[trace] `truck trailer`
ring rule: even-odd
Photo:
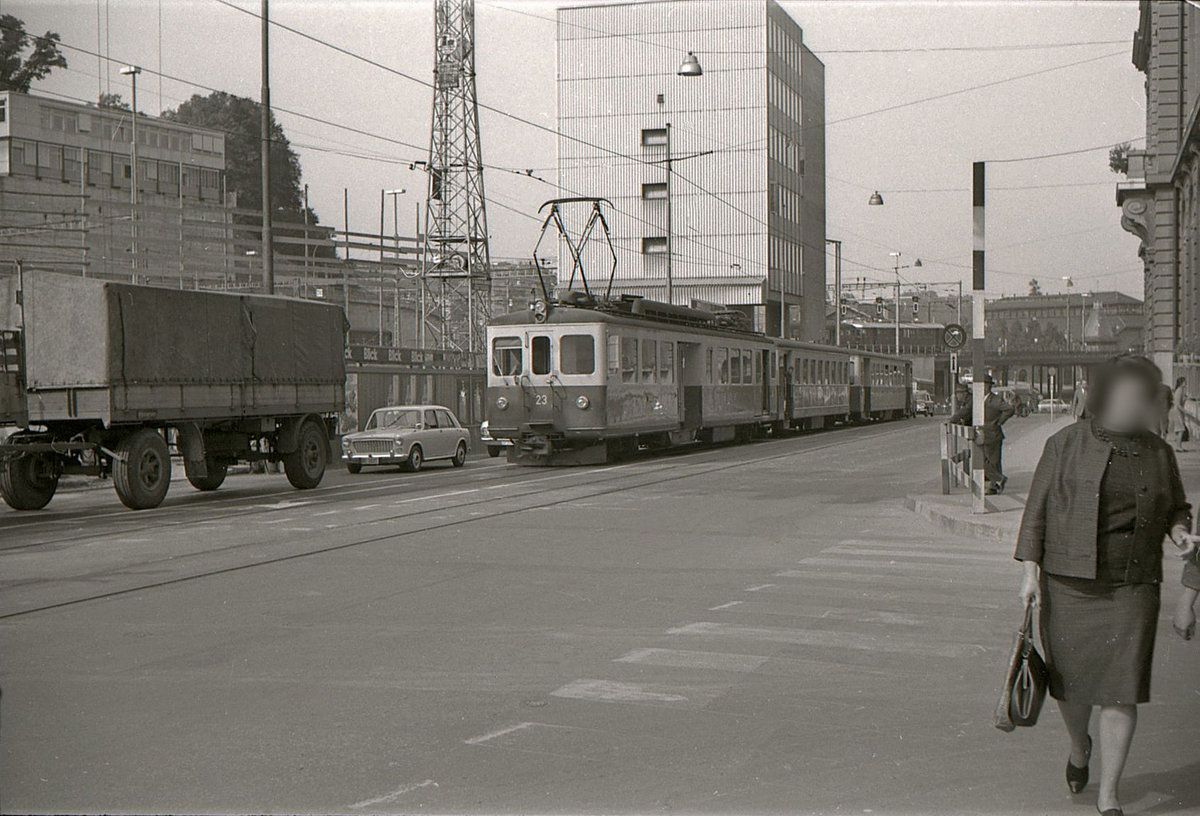
[[[199,491],[217,490],[235,462],[282,462],[288,481],[299,490],[317,487],[327,465],[338,416],[345,406],[345,316],[340,306],[274,296],[179,290],[90,279],[54,272],[21,273],[0,281],[0,425],[9,435],[0,442],[0,497],[15,510],[38,510],[49,504],[63,474],[111,477],[120,500],[132,510],[157,507],[170,487],[172,454],[182,458],[187,479]]]

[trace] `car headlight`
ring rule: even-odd
[[[394,438],[392,443],[393,449],[397,450],[401,448],[403,443],[403,438]]]
[[[588,409],[590,405],[590,401],[588,397],[584,395],[579,395],[575,401],[576,406],[580,409],[584,410]]]
[[[351,440],[347,437],[344,436],[341,442],[343,450],[349,450],[351,447]]]
[[[504,396],[499,396],[496,400],[496,407],[501,410],[506,410],[509,404],[509,400]]]

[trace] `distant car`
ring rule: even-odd
[[[933,416],[936,407],[932,396],[926,391],[919,391],[914,392],[913,407],[914,414],[918,414],[926,416]]]
[[[513,443],[511,439],[503,438],[497,439],[492,437],[489,430],[489,422],[486,420],[481,423],[480,432],[480,439],[486,448],[489,456],[494,458],[499,456],[503,452],[505,448],[511,447]]]
[[[448,460],[457,468],[465,464],[470,445],[470,434],[448,408],[434,405],[411,405],[379,408],[372,413],[362,431],[345,435],[342,441],[342,459],[350,473],[358,474],[365,465],[399,466],[410,472],[419,471],[426,461]]]
[[[1038,404],[1038,411],[1041,413],[1065,413],[1070,411],[1070,405],[1060,398],[1049,398],[1041,400]]]

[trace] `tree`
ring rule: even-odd
[[[60,36],[55,32],[47,32],[39,37],[29,35],[22,20],[12,15],[0,15],[0,89],[28,93],[33,82],[44,78],[56,67],[67,68],[67,62],[59,48]]]
[[[261,172],[260,103],[252,99],[221,92],[214,92],[207,96],[194,95],[173,110],[164,111],[163,118],[182,123],[219,130],[225,132],[226,182],[227,190],[236,194],[238,207],[242,209],[262,210]],[[304,223],[304,215],[300,160],[273,114],[269,124],[271,147],[271,201],[274,221]],[[280,254],[302,255],[304,251],[299,244],[277,244],[274,250]],[[314,238],[323,231],[315,229],[320,220],[310,207],[308,214],[310,228],[309,237]],[[322,246],[310,251],[313,257],[336,257],[331,247]],[[275,229],[279,237],[303,237],[304,230]]]
[[[1128,175],[1129,167],[1129,153],[1131,149],[1131,143],[1127,142],[1123,142],[1113,146],[1109,152],[1109,167],[1112,172],[1121,175]]]
[[[1029,296],[1038,296],[1042,295],[1040,284],[1036,278],[1031,278],[1029,281]]]
[[[101,93],[98,100],[98,107],[104,109],[109,109],[125,111],[130,111],[130,105],[124,101],[120,94],[116,93]]]

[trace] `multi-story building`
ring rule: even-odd
[[[613,203],[610,222],[617,258],[615,290],[679,303],[714,303],[745,311],[759,330],[817,340],[824,336],[825,232],[824,65],[805,45],[799,25],[773,0],[730,2],[723,0],[660,0],[563,8],[558,11],[558,76],[559,182],[563,195],[601,196]],[[679,75],[683,59],[696,59],[702,74]],[[559,263],[565,279],[572,265],[566,257]]]
[[[237,274],[229,261],[231,209],[224,193],[225,139],[223,132],[190,126],[140,114],[137,123],[137,173],[133,173],[133,125],[129,111],[74,103],[9,91],[0,91],[0,260],[23,260],[32,267],[78,272],[94,276],[166,283],[182,279],[189,285],[201,279]],[[130,194],[134,176],[139,184],[136,211]]]
[[[1141,0],[1139,24],[1134,36],[1132,55],[1134,65],[1146,75],[1146,143],[1144,149],[1129,151],[1128,179],[1117,186],[1117,201],[1122,210],[1121,225],[1141,239],[1139,250],[1145,272],[1146,349],[1169,377],[1177,375],[1176,368],[1195,369],[1200,356],[1200,121],[1200,11],[1193,3],[1176,0]],[[1192,386],[1200,385],[1192,376]]]

